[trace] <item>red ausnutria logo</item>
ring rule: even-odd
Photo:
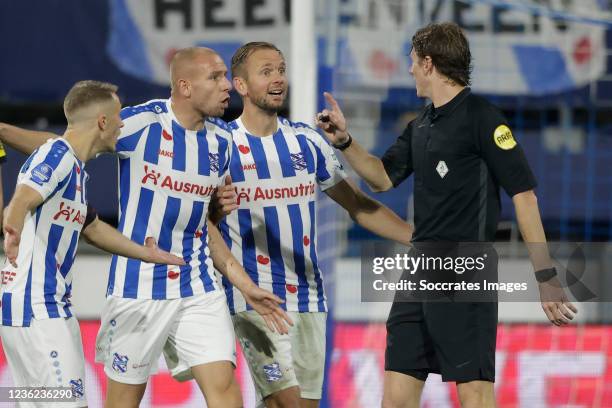
[[[77,209],[73,208],[69,205],[62,201],[60,204],[58,212],[53,216],[53,220],[56,221],[59,219],[68,222],[75,222],[81,225],[85,224],[86,213],[81,213],[81,211]]]
[[[212,195],[217,187],[214,185],[207,186],[189,182],[182,181],[169,175],[164,175],[154,168],[144,164],[144,170],[145,174],[141,180],[141,184],[147,186],[157,186],[158,188],[167,189],[175,192],[179,192],[193,194],[204,197]]]
[[[235,187],[237,198],[237,204],[254,201],[265,200],[273,200],[288,199],[292,198],[314,196],[316,191],[315,184],[311,182],[307,184],[301,184],[285,187],[264,188],[260,187],[253,188],[245,187]]]

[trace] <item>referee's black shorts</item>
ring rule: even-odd
[[[387,323],[387,343],[385,357],[385,370],[399,372],[424,381],[430,372],[441,374],[443,381],[467,382],[477,380],[495,382],[495,356],[497,325],[497,302],[406,302],[396,301],[392,306]]]

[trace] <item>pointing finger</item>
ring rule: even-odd
[[[329,104],[332,109],[335,110],[339,110],[339,106],[337,102],[334,98],[331,93],[327,92],[324,92],[324,95],[326,100]]]

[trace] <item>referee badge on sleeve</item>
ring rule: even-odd
[[[505,125],[499,125],[494,132],[493,138],[496,144],[500,149],[505,150],[509,150],[515,147],[517,143],[516,142],[509,127]]]

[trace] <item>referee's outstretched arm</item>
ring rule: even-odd
[[[351,180],[346,179],[325,190],[326,194],[344,208],[355,222],[370,231],[380,236],[394,241],[406,246],[410,245],[412,237],[414,231],[414,227],[406,222],[386,206],[363,193]]]
[[[558,326],[569,324],[579,310],[568,299],[566,294],[559,282],[549,254],[544,230],[541,219],[536,196],[533,190],[529,190],[514,195],[512,198],[521,235],[526,243],[538,282],[542,307],[548,318],[554,324]]]
[[[385,169],[381,159],[371,154],[356,142],[350,135],[347,130],[347,124],[343,114],[337,102],[330,93],[325,92],[324,96],[332,109],[326,109],[319,113],[315,119],[317,124],[323,131],[333,146],[342,151],[344,156],[350,165],[355,171],[368,185],[372,191],[377,192],[387,191],[394,186]]]

